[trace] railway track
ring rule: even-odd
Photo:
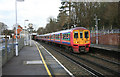
[[[116,76],[120,76],[120,72],[118,72],[117,67],[118,65],[119,67],[119,63],[115,62],[105,59],[92,55],[88,54],[87,55],[85,54],[83,55],[70,53],[68,50],[64,50],[58,47],[54,47],[49,45],[47,45],[47,48],[52,49],[58,53],[62,55],[72,61],[81,66],[92,73],[93,75],[98,76],[104,76],[109,75]],[[107,66],[108,63],[108,66],[111,66],[109,67],[107,67]],[[99,60],[98,61],[98,62],[95,61]]]
[[[98,59],[103,60],[110,63],[115,64],[120,66],[120,63],[118,62],[117,62],[110,60],[103,58],[95,56],[93,55],[95,54],[87,54],[87,55]]]
[[[117,67],[118,65],[114,65],[114,64],[107,63],[105,62],[105,60],[102,59],[100,59],[99,61],[98,58],[95,57],[93,58],[94,57],[90,58],[91,56],[88,57],[88,55],[85,55],[85,57],[84,56],[74,55],[76,57],[80,58],[82,60],[86,61],[86,62],[88,62],[98,67],[103,69],[102,69],[112,73],[112,74],[114,74],[114,75],[120,75],[120,72],[118,72],[118,67]],[[103,61],[100,61],[100,60],[103,60]],[[96,62],[98,60],[98,62]],[[110,68],[111,66],[112,68]],[[109,67],[106,67],[109,66]],[[86,57],[86,58],[85,57]],[[87,59],[86,59],[87,58]],[[106,63],[106,64],[105,63]],[[113,66],[114,66],[114,67]]]
[[[90,47],[90,53],[99,54],[103,56],[104,58],[104,55],[107,59],[108,57],[108,60],[111,60],[115,61],[120,63],[120,61],[118,61],[120,58],[119,59],[120,53],[120,52],[114,51],[113,51],[109,50],[111,51],[102,49],[96,48],[94,48]],[[110,59],[109,58],[111,57],[114,57]]]

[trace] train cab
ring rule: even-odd
[[[80,52],[88,52],[89,51],[90,43],[90,31],[89,30],[79,29],[81,30],[77,29],[79,30],[73,30],[73,49],[74,51],[79,53]]]

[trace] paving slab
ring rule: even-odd
[[[32,46],[30,47],[31,46],[26,46],[19,52],[19,56],[15,57],[17,56],[14,57],[3,66],[2,70],[2,74],[5,75],[48,75],[48,73],[47,73],[45,68],[43,64],[42,63],[40,64],[25,64],[25,61],[42,61],[38,51],[34,43],[32,41]]]

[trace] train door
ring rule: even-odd
[[[53,37],[54,40],[53,41],[55,42],[55,34],[53,34],[54,38]]]
[[[74,30],[73,33],[73,43],[75,44],[79,44],[79,30]]]
[[[84,34],[82,30],[79,31],[80,36],[79,41],[80,41],[79,44],[84,44],[85,43],[84,39],[83,35],[84,37]]]
[[[62,33],[60,33],[60,43],[62,43]]]
[[[90,32],[88,30],[84,30],[83,33],[84,33],[83,37],[84,37],[85,44],[88,43],[89,43],[90,39]]]
[[[50,35],[50,42],[51,40],[51,33]]]

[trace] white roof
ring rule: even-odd
[[[64,30],[63,30],[56,32],[46,34],[40,35],[36,35],[39,36],[46,36],[52,34],[50,35],[57,34],[70,32],[75,29],[78,28],[80,28],[87,29],[83,27],[77,27],[75,28]]]
[[[32,33],[32,35],[37,35],[37,33]]]

